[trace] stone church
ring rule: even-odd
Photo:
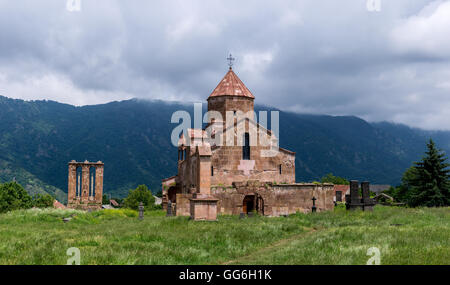
[[[227,73],[208,97],[208,123],[204,129],[189,129],[180,136],[178,147],[178,175],[162,180],[163,204],[165,210],[170,204],[170,211],[179,216],[190,216],[195,219],[215,220],[217,214],[229,214],[236,215],[256,212],[261,215],[276,216],[292,214],[297,212],[306,213],[312,210],[314,197],[317,211],[332,210],[334,206],[334,192],[332,184],[295,183],[295,153],[278,146],[278,138],[268,129],[256,122],[253,112],[255,97],[230,67]]]

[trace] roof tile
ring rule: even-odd
[[[233,71],[231,67],[227,73],[214,90],[209,97],[226,96],[240,96],[254,99],[255,98],[251,92]]]

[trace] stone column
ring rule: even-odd
[[[357,204],[361,202],[359,194],[359,188],[358,181],[354,180],[351,180],[350,183],[350,189],[351,203],[353,204]]]
[[[210,195],[211,191],[210,189],[211,185],[211,175],[210,171],[211,167],[211,149],[209,145],[205,145],[196,147],[197,165],[197,178],[196,193],[193,194],[193,198],[190,199],[190,213],[191,219],[196,220],[217,220],[217,204],[218,200]]]
[[[359,195],[359,185],[358,181],[354,180],[351,180],[350,183],[350,196],[349,203],[346,202],[346,205],[347,209],[355,210],[356,209],[362,209],[363,207],[363,203],[361,203],[361,199]]]
[[[201,153],[197,158],[197,193],[201,194],[196,196],[208,196],[210,195],[211,181],[211,154],[206,151],[206,154],[203,154],[201,150],[200,153]]]
[[[76,182],[77,175],[76,168],[77,170],[76,164],[72,163],[75,161],[73,161],[69,163],[68,170],[68,202],[74,200],[76,196],[76,186],[77,180]]]
[[[373,207],[375,204],[374,200],[370,198],[370,191],[369,182],[366,181],[361,183],[362,195],[362,199],[364,204],[363,208],[365,211],[368,210],[370,211],[373,210]]]
[[[89,166],[86,161],[85,164],[82,165],[82,183],[81,196],[81,200],[83,203],[87,203],[89,200],[89,174],[90,166]]]
[[[95,199],[96,203],[101,205],[102,204],[103,190],[103,183],[104,167],[103,163],[100,161],[99,161],[97,166],[96,167],[96,176],[95,181],[96,179],[95,188]]]
[[[362,196],[363,201],[364,203],[369,201],[370,199],[369,186],[369,182],[361,182]]]

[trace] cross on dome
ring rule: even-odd
[[[233,63],[233,62],[235,59],[234,57],[233,59],[231,52],[229,56],[227,59],[229,61],[228,66],[229,64],[230,69],[232,69]]]

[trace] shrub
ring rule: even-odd
[[[53,207],[53,205],[55,198],[48,194],[38,194],[33,197],[33,207],[42,208],[48,208]]]
[[[132,190],[130,190],[128,196],[124,200],[124,204],[126,208],[135,209],[133,210],[138,210],[139,203],[142,202],[144,206],[146,209],[154,207],[155,199],[152,194],[150,190],[148,189],[146,185],[139,185],[136,189]]]
[[[102,204],[104,205],[108,205],[110,202],[110,200],[107,194],[103,194],[102,199]]]
[[[32,207],[32,199],[31,197],[22,186],[15,182],[10,182],[8,183],[0,184],[0,213],[6,212],[19,209],[27,209]]]
[[[350,184],[348,180],[344,178],[336,176],[335,176],[331,173],[330,173],[323,177],[322,177],[320,182],[323,183],[331,183],[337,185],[348,185]]]
[[[163,208],[161,204],[157,205],[155,205],[153,206],[153,210],[162,210]]]

